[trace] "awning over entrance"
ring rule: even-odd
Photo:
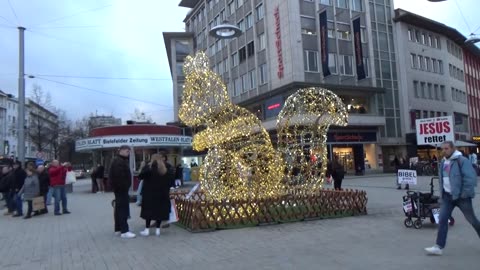
[[[460,147],[475,147],[478,145],[471,143],[467,142],[458,140],[455,141],[455,146]]]

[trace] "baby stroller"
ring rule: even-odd
[[[404,225],[408,228],[414,227],[414,228],[418,229],[422,228],[424,219],[429,218],[431,223],[433,224],[437,223],[437,221],[440,211],[439,197],[434,195],[434,188],[433,181],[437,179],[438,181],[438,177],[432,177],[430,185],[430,193],[423,193],[416,191],[406,191],[407,194],[403,196],[403,208],[406,218],[404,221]],[[449,225],[453,226],[455,222],[454,218],[450,216],[449,221]]]

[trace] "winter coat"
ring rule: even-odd
[[[14,179],[13,189],[17,192],[23,187],[26,176],[27,176],[25,171],[21,168],[16,168],[18,169],[14,170],[15,180]]]
[[[183,177],[183,168],[181,166],[177,166],[175,172],[175,179],[182,179]]]
[[[25,181],[23,186],[19,192],[19,194],[24,194],[24,199],[27,200],[31,200],[36,197],[39,196],[40,193],[39,180],[38,176],[34,174],[26,177]]]
[[[341,180],[344,178],[345,172],[344,168],[343,167],[339,162],[334,160],[334,161],[327,164],[327,170],[326,175],[329,176],[333,176],[331,177],[335,180]]]
[[[44,171],[38,175],[39,180],[40,194],[42,196],[47,194],[49,189],[50,183],[50,178],[48,173],[46,172],[48,171]]]
[[[169,192],[172,179],[174,180],[174,171],[169,169],[165,175],[160,175],[157,165],[143,167],[144,168],[138,177],[143,179],[141,212],[140,217],[144,219],[157,220],[168,220],[169,218],[171,204]]]
[[[67,171],[65,167],[61,166],[53,166],[49,168],[48,171],[50,178],[50,186],[54,187],[55,186],[60,186],[65,185],[66,173]]]
[[[0,192],[9,192],[13,189],[13,185],[15,180],[15,175],[13,171],[11,171],[5,175],[4,174],[0,180]]]
[[[129,160],[128,157],[124,157],[119,155],[117,155],[112,162],[110,167],[109,174],[108,178],[111,184],[112,188],[114,192],[128,192],[131,185],[131,172],[129,164]]]
[[[98,179],[98,178],[103,179],[104,177],[104,170],[105,172],[104,166],[100,165],[102,166],[97,167],[97,169],[95,171],[95,178]]]
[[[477,184],[477,175],[471,163],[467,158],[463,157],[459,151],[455,151],[449,159],[450,161],[450,170],[448,175],[450,183],[452,200],[456,200],[460,198],[473,198],[475,195],[475,188]],[[439,174],[440,186],[442,190],[441,194],[442,196],[444,192],[443,185],[443,169],[446,158],[443,158],[439,170]]]

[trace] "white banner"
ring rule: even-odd
[[[398,170],[397,177],[397,183],[399,184],[403,184],[416,185],[417,183],[417,174],[415,170],[406,170],[400,169],[402,170]]]
[[[453,119],[452,121],[452,116],[444,116],[442,117],[419,119],[416,120],[416,127],[417,145],[439,145],[446,141],[455,141]]]
[[[94,137],[86,139],[78,140],[76,142],[76,151],[92,150],[96,149],[107,148],[117,148],[123,145],[127,145],[135,147],[144,147],[167,146],[191,146],[192,137],[188,136],[170,135],[121,135],[117,136],[110,136]]]

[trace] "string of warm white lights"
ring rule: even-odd
[[[189,56],[185,59],[184,70],[186,77],[183,93],[183,99],[179,112],[179,117],[186,125],[204,128],[193,138],[193,149],[199,151],[208,149],[208,153],[200,169],[200,181],[203,189],[208,197],[215,200],[256,199],[276,197],[282,195],[293,186],[299,185],[302,189],[315,190],[321,186],[326,166],[319,166],[327,163],[326,146],[326,133],[330,124],[347,125],[347,111],[340,98],[327,89],[313,88],[302,89],[287,99],[284,107],[280,113],[277,125],[279,136],[279,152],[273,147],[269,135],[258,118],[247,110],[232,103],[228,96],[226,88],[219,76],[209,69],[208,58],[205,53],[201,52],[194,57]],[[283,161],[282,154],[287,162]]]

